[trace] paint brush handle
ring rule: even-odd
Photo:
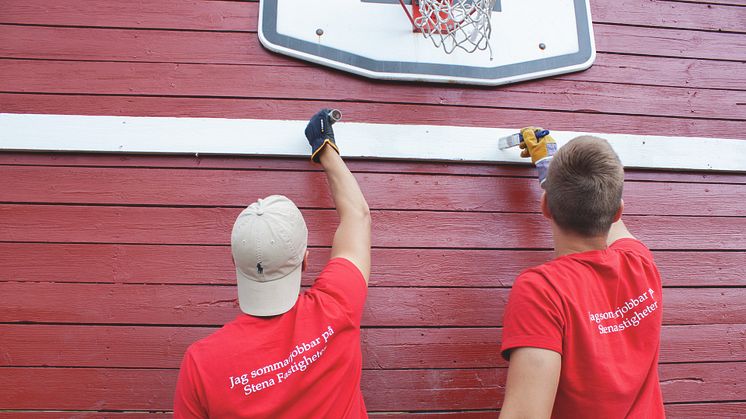
[[[500,138],[498,147],[502,150],[516,146],[523,142],[523,136],[519,133],[508,136]],[[551,131],[544,129],[535,132],[536,138],[539,139],[549,134]]]

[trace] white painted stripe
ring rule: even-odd
[[[288,156],[309,156],[309,148],[303,133],[307,121],[200,118],[43,115],[33,114],[0,114],[0,150],[154,153],[184,153]],[[354,157],[508,163],[528,163],[520,157],[518,148],[499,150],[498,141],[500,137],[514,133],[517,129],[338,122],[333,128],[343,156]],[[746,171],[746,141],[734,139],[654,136],[553,131],[552,135],[560,146],[580,134],[591,134],[608,139],[626,167],[639,168],[720,171]]]

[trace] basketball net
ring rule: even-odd
[[[491,35],[491,16],[496,0],[412,0],[412,11],[411,15],[403,0],[399,0],[413,25],[414,31],[422,33],[425,38],[431,39],[434,45],[449,54],[453,52],[456,48],[460,48],[470,53],[480,50],[490,49],[490,59],[492,59],[492,52],[489,40]]]

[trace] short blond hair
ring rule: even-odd
[[[593,237],[607,234],[621,205],[624,179],[624,170],[621,161],[608,142],[604,139],[591,136],[581,136],[572,140],[558,150],[549,166],[545,188],[548,207],[554,221],[561,228],[584,236]]]

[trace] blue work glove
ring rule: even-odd
[[[339,153],[338,147],[336,145],[332,125],[332,120],[330,116],[331,109],[323,109],[312,116],[305,130],[305,135],[312,149],[311,159],[315,162],[319,163],[320,151],[328,145]]]

